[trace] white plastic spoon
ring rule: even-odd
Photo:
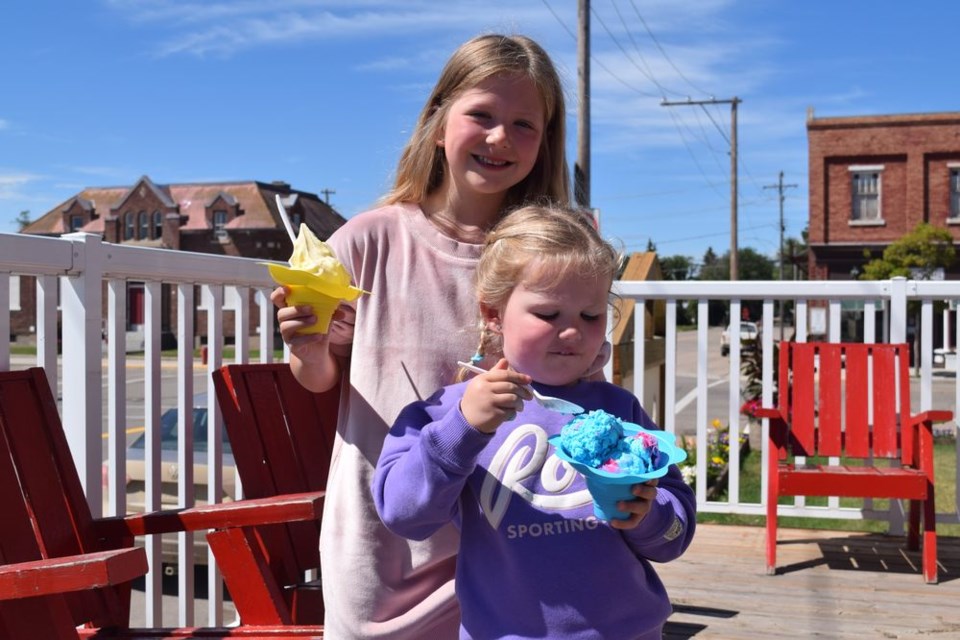
[[[572,402],[559,398],[541,394],[529,384],[524,387],[529,390],[537,402],[542,406],[548,409],[562,413],[579,414],[585,411],[583,407]],[[458,361],[457,364],[475,373],[487,373],[487,370],[467,362]]]
[[[297,230],[294,230],[288,214],[284,206],[280,195],[276,193],[275,199],[280,215],[281,219],[288,234],[290,236],[291,242],[295,243],[297,236]]]

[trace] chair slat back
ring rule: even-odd
[[[27,370],[0,372],[0,508],[5,516],[0,532],[0,561],[7,563],[58,557],[103,550],[93,528],[93,519],[62,426],[56,404],[43,369],[33,368]],[[89,622],[97,626],[128,622],[129,586],[73,593],[61,597],[74,615],[74,625]],[[58,596],[51,596],[45,606],[51,615],[61,606],[55,602]]]
[[[92,518],[60,420],[56,405],[42,369],[33,368],[26,371],[0,372],[0,423],[24,499],[28,503],[41,551],[47,557],[70,555],[101,549],[90,543]]]
[[[831,456],[895,458],[901,455],[900,447],[910,448],[908,440],[901,441],[900,429],[910,414],[909,379],[909,346],[905,344],[805,343],[782,342],[781,346],[780,371],[780,409],[789,419],[789,438],[784,438],[795,456]]]
[[[289,493],[325,490],[336,430],[339,402],[339,386],[323,394],[315,394],[301,386],[285,363],[227,365],[214,372],[215,389],[246,498],[262,498]],[[290,584],[301,577],[304,570],[319,566],[319,522],[304,522],[286,525],[278,535],[278,527],[263,531],[279,581]]]
[[[856,457],[867,457],[870,452],[870,416],[869,409],[871,401],[869,393],[869,380],[870,370],[868,352],[864,349],[852,349],[846,351],[844,364],[845,368],[846,396],[846,419],[845,444],[848,455]]]

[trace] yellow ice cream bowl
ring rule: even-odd
[[[318,320],[315,324],[299,331],[300,334],[327,333],[333,315],[341,300],[354,301],[363,291],[358,288],[333,281],[329,278],[318,276],[309,272],[272,263],[262,263],[267,266],[273,280],[290,291],[286,297],[287,304],[293,306],[310,305]]]
[[[286,284],[289,291],[286,300],[288,305],[296,306],[307,305],[311,306],[317,319],[316,323],[297,332],[301,334],[327,333],[334,313],[340,303],[340,299],[325,294],[307,286]]]

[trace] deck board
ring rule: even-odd
[[[919,552],[906,552],[904,538],[853,532],[779,529],[778,574],[771,577],[765,574],[764,528],[701,524],[687,554],[675,561],[656,567],[670,594],[674,608],[663,637],[670,640],[690,639],[817,638],[834,639],[960,637],[960,537],[938,537],[939,585],[927,585],[923,580]]]

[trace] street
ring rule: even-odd
[[[696,430],[696,380],[697,362],[696,351],[697,331],[677,331],[677,351],[676,402],[674,408],[676,419],[676,432],[682,435],[693,435]],[[709,348],[707,354],[707,398],[708,423],[716,418],[727,423],[729,396],[730,359],[720,355],[720,339],[721,327],[711,327],[708,331]],[[955,411],[956,399],[956,372],[934,368],[932,379],[932,408]],[[914,414],[920,411],[920,378],[912,374],[910,381],[911,391],[911,409]],[[741,391],[745,382],[741,381]],[[742,399],[738,399],[738,409]],[[741,423],[746,424],[745,418]]]

